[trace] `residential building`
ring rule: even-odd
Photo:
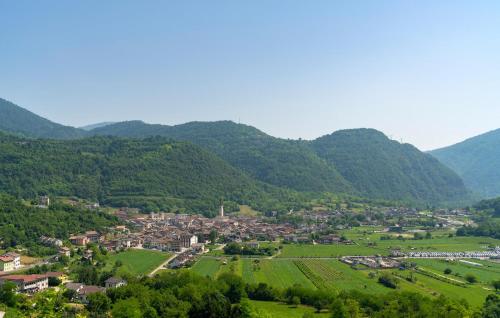
[[[88,238],[87,237],[82,235],[77,235],[79,236],[71,236],[69,239],[70,242],[74,245],[80,246],[84,246],[86,245],[90,242]]]
[[[33,293],[44,290],[48,288],[48,279],[46,275],[32,274],[34,275],[9,275],[0,277],[0,285],[8,281],[16,284],[19,292],[26,293]]]
[[[6,272],[14,270],[14,258],[13,258],[9,256],[2,255],[1,257],[0,255],[0,270],[4,272]]]
[[[123,286],[125,286],[127,282],[123,279],[116,277],[109,277],[105,282],[105,287],[108,288],[117,288]]]
[[[12,258],[14,262],[14,269],[19,269],[21,266],[21,255],[17,253],[13,252],[9,252],[2,255],[3,256],[7,256]]]

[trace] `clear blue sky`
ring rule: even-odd
[[[500,127],[500,1],[333,1],[287,1],[283,0],[241,1],[19,1],[0,0],[0,96],[54,121],[76,126],[98,122],[138,119],[153,123],[176,124],[194,120],[206,121],[228,119],[252,125],[274,136],[311,139],[343,128],[374,127],[397,139],[412,143],[424,150],[450,144],[476,134]]]

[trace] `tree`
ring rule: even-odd
[[[135,298],[130,298],[128,299],[120,300],[113,306],[112,313],[112,318],[140,318],[144,316],[142,316],[141,307],[138,300]]]
[[[0,286],[0,302],[10,307],[15,307],[17,303],[18,299],[17,294],[16,296],[17,285],[14,283],[10,282],[6,282]]]
[[[444,270],[444,274],[449,275],[453,272],[452,271],[450,268],[447,268]]]
[[[495,280],[497,281],[494,281],[490,284],[496,289],[494,290],[498,292],[500,289],[500,280]]]
[[[487,297],[482,312],[482,317],[485,318],[496,318],[500,317],[500,297],[497,295],[492,294]]]
[[[227,287],[224,295],[229,299],[231,303],[239,303],[242,297],[246,296],[245,285],[241,277],[231,273],[224,273],[219,276],[218,281],[224,283]]]
[[[59,286],[62,282],[59,278],[55,277],[49,277],[48,280],[48,284],[50,287]]]
[[[472,274],[467,274],[465,277],[466,281],[472,284],[476,283],[478,281],[476,276]]]
[[[337,299],[335,299],[332,304],[331,307],[331,317],[334,318],[349,318],[347,310],[344,304],[341,300]]]
[[[189,318],[229,318],[231,315],[231,304],[220,292],[216,291],[210,291],[204,295],[200,301],[193,303],[189,313]]]
[[[293,307],[298,307],[299,304],[300,306],[300,302],[301,302],[299,297],[297,296],[293,296],[290,300],[290,305],[295,306]]]
[[[387,287],[395,289],[396,288],[397,288],[398,283],[396,279],[386,272],[379,277],[378,282]]]
[[[212,229],[214,230],[211,230],[209,235],[209,239],[212,244],[215,244],[217,239],[218,234],[216,230]]]
[[[110,309],[111,305],[111,301],[108,296],[107,297],[104,293],[98,292],[97,293],[93,293],[88,295],[87,298],[88,303],[86,306],[87,309],[90,313],[92,317],[101,317]]]

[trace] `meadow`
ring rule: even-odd
[[[162,262],[166,261],[171,254],[158,251],[135,249],[130,249],[123,252],[109,255],[106,261],[106,269],[111,269],[115,265],[116,261],[120,261],[122,265],[119,269],[119,271],[124,271],[136,275],[144,275],[149,273],[162,264]]]

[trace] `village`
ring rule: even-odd
[[[279,221],[274,213],[264,216],[225,215],[222,201],[216,218],[209,218],[204,216],[161,212],[148,214],[132,213],[126,208],[117,210],[115,214],[123,224],[102,231],[90,230],[83,233],[76,233],[66,238],[43,236],[39,238],[40,244],[57,249],[59,253],[46,262],[71,257],[77,249],[83,259],[92,264],[94,251],[88,245],[94,245],[112,254],[127,250],[150,250],[171,253],[172,256],[151,274],[162,268],[174,269],[192,265],[197,260],[216,246],[220,249],[228,244],[236,243],[252,249],[258,249],[262,242],[282,244],[315,245],[343,245],[347,247],[358,244],[338,232],[351,227],[354,222],[358,222],[357,226],[381,228],[373,233],[392,233],[401,237],[402,232],[413,233],[419,232],[412,230],[407,232],[404,228],[428,220],[428,215],[421,215],[416,209],[390,208],[379,214],[366,211],[361,218],[352,217],[348,212],[339,210],[327,211],[305,211],[301,213],[299,221],[285,218]],[[21,264],[21,255],[13,251],[0,255],[0,284],[9,281],[16,285],[18,291],[29,295],[49,288],[57,280],[74,293],[74,301],[85,303],[86,297],[90,294],[125,285],[127,280],[119,277],[110,277],[104,282],[104,286],[88,285],[70,280],[64,272],[48,272],[41,274],[19,274],[18,271],[30,267]],[[349,265],[354,269],[387,269],[400,267],[402,258],[500,258],[500,249],[474,252],[410,252],[392,251],[389,257],[375,256],[356,256],[355,245],[351,256],[345,256],[337,258],[342,262]],[[442,211],[435,212],[436,228],[445,228],[464,224],[456,219],[466,216],[464,211]],[[38,207],[45,210],[50,204],[50,198],[41,196]],[[96,203],[84,206],[90,210],[98,210],[100,206]],[[387,223],[388,219],[398,219],[398,223]]]

